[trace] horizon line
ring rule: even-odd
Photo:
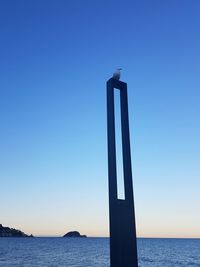
[[[140,236],[136,238],[139,239],[200,239],[200,235],[199,237],[165,237],[167,236],[159,237],[150,237]],[[34,234],[34,237],[43,238],[43,237],[46,238],[61,238],[64,236],[56,235],[37,235],[35,236]],[[87,236],[87,238],[110,238],[110,236]]]

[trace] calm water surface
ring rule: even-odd
[[[12,266],[17,267],[55,267],[59,266],[86,267],[109,267],[109,238],[89,238],[83,239],[79,238],[75,239],[57,238],[0,238],[0,267],[8,267]],[[200,239],[138,239],[139,267],[200,267]]]

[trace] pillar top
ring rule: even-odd
[[[111,78],[107,81],[107,85],[109,85],[113,87],[113,88],[122,89],[125,87],[127,87],[127,83],[124,82],[116,79],[115,78]]]

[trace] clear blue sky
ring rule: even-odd
[[[138,236],[165,236],[200,237],[200,213],[199,209],[200,197],[200,121],[200,29],[200,0],[150,0],[127,0],[123,1],[97,0],[53,0],[14,0],[5,0],[0,2],[0,183],[0,223],[37,235],[61,235],[72,229],[80,230],[83,234],[102,236],[108,235],[108,205],[106,127],[106,98],[105,83],[117,66],[123,68],[122,80],[128,83],[130,123],[135,199]]]

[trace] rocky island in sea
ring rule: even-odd
[[[67,233],[62,237],[69,237],[69,238],[73,237],[78,238],[76,237],[86,238],[87,236],[86,235],[82,235],[77,231],[72,231]]]
[[[1,223],[0,225],[0,237],[33,237],[33,235],[28,235],[21,231],[16,229],[7,227],[3,227]]]

